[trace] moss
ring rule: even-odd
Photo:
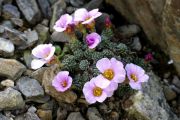
[[[88,60],[81,60],[79,66],[80,70],[87,70],[89,68],[90,62],[89,64]]]

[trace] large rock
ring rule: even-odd
[[[72,114],[71,112],[67,118],[67,120],[85,120],[82,116],[80,112],[72,112]]]
[[[16,0],[16,2],[19,8],[25,17],[27,21],[31,24],[35,24],[35,23],[40,21],[41,17],[41,13],[36,2],[36,0]]]
[[[0,76],[3,76],[8,78],[11,79],[15,80],[16,79],[22,75],[22,74],[26,69],[26,67],[22,64],[16,60],[14,59],[6,59],[0,58]]]
[[[68,90],[64,92],[60,92],[56,91],[56,90],[52,85],[52,81],[57,73],[58,71],[59,73],[58,65],[55,65],[50,67],[46,70],[45,70],[42,81],[42,84],[45,90],[45,92],[54,98],[60,103],[64,102],[71,103],[75,102],[77,98],[77,96],[73,91],[69,90]]]
[[[127,100],[124,103],[124,107],[126,111],[127,111],[130,118],[135,118],[138,120],[179,120],[176,115],[172,112],[164,96],[162,87],[160,83],[159,82],[159,78],[151,72],[149,74],[150,78],[148,82],[144,84],[143,89],[142,91],[137,92]]]
[[[156,44],[160,46],[162,50],[163,50],[167,53],[169,53],[171,57],[174,61],[175,66],[180,75],[180,39],[179,41],[180,35],[180,19],[179,21],[180,15],[180,1],[178,0],[126,0],[125,1],[121,0],[106,0],[106,2],[110,4],[128,20],[129,22],[139,24],[143,29],[148,38],[152,43],[156,45]]]
[[[9,40],[2,38],[0,38],[0,57],[1,55],[7,57],[5,56],[10,56],[14,55],[14,51],[15,47],[14,49],[14,44]]]
[[[47,1],[49,0],[38,0],[39,5],[44,17],[49,19],[50,18],[52,14],[49,2]]]
[[[18,92],[18,91],[11,88],[7,88],[7,89],[1,92],[0,93],[0,111],[3,110],[8,110],[21,109],[25,106],[25,102],[24,102],[20,92]]]

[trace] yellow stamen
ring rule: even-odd
[[[65,79],[62,83],[61,81],[61,86],[64,87],[68,86],[67,85],[67,81]]]
[[[108,69],[104,71],[103,75],[106,79],[111,80],[114,78],[114,71],[112,69]]]
[[[133,79],[136,83],[138,80],[138,79],[136,75],[134,74],[132,74],[130,75],[131,79]]]
[[[102,89],[98,87],[95,87],[93,90],[93,95],[97,97],[98,97],[102,95]]]

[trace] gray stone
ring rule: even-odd
[[[23,20],[18,18],[11,18],[12,23],[17,26],[22,27],[23,25]]]
[[[17,82],[17,86],[22,93],[27,99],[31,99],[39,97],[44,96],[44,91],[42,87],[37,80],[29,78],[30,77],[24,77],[20,78]]]
[[[180,88],[180,81],[178,77],[176,76],[174,76],[172,83],[179,88]]]
[[[7,117],[0,113],[0,120],[11,120],[11,119]]]
[[[59,108],[58,108],[57,112],[57,116],[56,120],[65,120],[65,119],[67,116],[67,110]]]
[[[49,0],[38,0],[39,5],[44,17],[49,19],[51,17],[52,13],[49,2],[47,1]]]
[[[66,12],[69,14],[75,13],[73,12],[77,9],[71,6],[69,6],[66,8]]]
[[[8,38],[12,41],[14,45],[19,46],[23,46],[27,44],[27,39],[25,34],[15,29],[7,28],[9,27],[4,27],[6,33]]]
[[[90,108],[88,108],[87,115],[88,120],[103,120],[98,110],[94,107]]]
[[[180,88],[179,88],[174,85],[170,85],[170,88],[176,92],[176,93],[180,94]]]
[[[52,36],[51,34],[51,39],[55,42],[69,42],[70,40],[70,38],[66,33],[62,32],[55,32],[57,31],[53,32]]]
[[[9,40],[2,38],[0,38],[0,56],[5,56],[3,57],[12,56],[14,55],[14,52],[15,48],[13,43]]]
[[[35,28],[36,32],[37,31],[39,38],[39,39],[38,43],[41,44],[45,43],[46,41],[46,39],[47,41],[50,36],[49,32],[49,28],[41,24],[38,24]]]
[[[169,101],[170,101],[176,98],[177,95],[176,94],[170,87],[166,86],[164,88],[164,94],[168,102]]]
[[[15,119],[16,120],[41,120],[37,115],[36,113],[32,112],[27,112],[27,113],[20,115],[16,116]]]
[[[27,21],[31,24],[35,24],[35,23],[40,21],[41,19],[41,13],[36,2],[36,0],[16,0],[16,2],[19,8],[25,17]]]
[[[56,101],[60,104],[62,104],[62,102],[71,103],[75,102],[77,98],[77,96],[73,91],[69,90],[68,90],[64,92],[58,92],[52,85],[52,81],[57,73],[58,71],[59,73],[59,65],[56,64],[52,66],[47,68],[44,73],[43,75],[42,84],[45,90],[46,94],[50,95],[51,97],[55,98]]]
[[[132,40],[133,40],[131,45],[130,46],[131,48],[137,51],[140,51],[142,47],[139,37],[133,37]]]
[[[27,42],[27,47],[30,47],[35,44],[38,40],[38,32],[37,34],[36,30],[32,30],[32,32],[29,28],[29,30],[25,31],[24,32],[26,36]]]
[[[22,74],[26,69],[26,67],[22,64],[16,60],[14,59],[8,59],[0,58],[0,67],[1,65],[0,70],[0,76],[3,76],[13,80],[15,80],[21,76]]]
[[[28,68],[31,68],[31,62],[33,58],[31,54],[31,51],[30,50],[26,50],[25,52],[24,50],[23,57],[25,63]]]
[[[65,13],[66,5],[65,1],[64,0],[60,0],[58,1],[52,6],[53,10],[52,19],[51,17],[50,24],[50,32],[53,32],[54,31],[53,27],[55,24],[55,23],[60,17],[62,15]]]
[[[160,83],[159,82],[160,80],[154,73],[150,72],[148,74],[150,78],[148,82],[143,84],[143,88],[142,91],[138,91],[127,100],[124,103],[124,108],[128,114],[130,118],[134,118],[138,120],[179,120],[176,115],[172,112],[164,96],[162,87]]]
[[[17,7],[11,4],[5,4],[3,7],[3,13],[2,14],[4,15],[2,15],[5,19],[16,18],[20,18],[20,13],[17,8]]]
[[[72,112],[72,114],[71,112],[67,118],[67,120],[85,120],[82,116],[80,112]]]
[[[20,109],[24,108],[25,104],[21,95],[21,93],[16,90],[15,90],[11,88],[7,88],[6,90],[0,92],[0,110],[11,110]]]
[[[92,10],[93,9],[100,8],[100,5],[102,5],[103,0],[92,0],[84,6],[87,10]]]
[[[75,7],[79,7],[83,6],[84,2],[84,0],[70,0],[71,5]]]
[[[131,37],[135,35],[141,31],[140,27],[136,25],[125,25],[127,26],[122,26],[118,28],[118,31],[121,36],[121,37],[126,38],[127,38]]]
[[[37,108],[33,106],[32,106],[28,108],[28,112],[33,112],[34,114],[37,110]]]
[[[43,75],[47,68],[46,67],[42,67],[38,69],[37,70],[32,72],[30,76],[31,76],[31,78],[38,80],[39,83],[42,84]]]

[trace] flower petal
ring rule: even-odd
[[[99,11],[99,9],[94,9],[90,11],[89,10],[89,15],[94,18],[96,18],[102,15],[102,13],[97,11]]]
[[[43,65],[47,62],[41,59],[33,59],[31,62],[31,68],[33,69],[37,69],[43,66]]]
[[[104,78],[102,75],[98,75],[94,81],[94,84],[98,87],[103,88],[101,89],[108,87],[110,83],[110,81]]]
[[[141,90],[142,88],[141,83],[129,82],[129,84],[131,87],[132,88],[137,90]]]
[[[106,92],[103,91],[101,96],[97,97],[94,98],[97,100],[97,101],[102,103],[107,97],[107,96]]]
[[[96,64],[96,66],[99,70],[102,74],[103,72],[111,67],[111,63],[109,59],[107,58],[103,58],[99,60],[98,60]]]
[[[85,20],[88,16],[88,11],[84,8],[79,8],[81,9],[77,9],[74,14],[74,21],[77,22],[81,22]]]

